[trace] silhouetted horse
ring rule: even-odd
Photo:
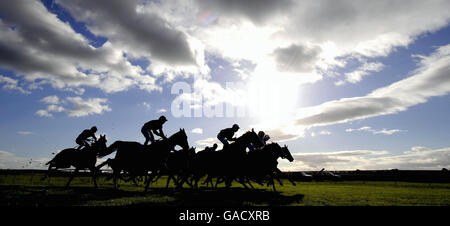
[[[179,129],[181,130],[171,136],[167,139],[155,142],[148,146],[144,146],[137,142],[121,141],[117,141],[108,147],[108,151],[104,154],[108,155],[116,151],[115,159],[108,159],[108,160],[96,167],[99,169],[107,164],[112,168],[115,188],[118,188],[117,179],[122,171],[127,172],[131,177],[142,176],[146,176],[150,170],[151,174],[146,180],[145,190],[147,190],[150,182],[155,175],[162,169],[170,152],[177,145],[181,146],[184,149],[188,149],[189,147],[186,133],[184,129]]]
[[[227,187],[230,187],[233,180],[235,179],[245,187],[247,187],[245,177],[241,175],[246,161],[246,148],[251,143],[258,147],[262,147],[263,143],[257,135],[252,128],[252,130],[245,133],[240,137],[237,138],[235,142],[230,144],[228,147],[218,151],[207,153],[199,152],[196,161],[196,169],[192,170],[198,175],[194,175],[196,187],[198,183],[198,180],[205,175],[202,173],[207,173],[208,177],[205,183],[207,184],[212,181],[213,177],[217,177],[216,186],[221,179],[225,181]]]
[[[274,176],[282,186],[282,183],[276,175],[282,173],[277,167],[278,164],[277,159],[280,158],[289,160],[291,162],[294,160],[286,145],[283,147],[276,143],[271,143],[266,145],[263,149],[259,150],[249,151],[247,161],[245,172],[243,172],[248,178],[256,181],[261,184],[265,180],[267,180],[267,186],[272,185],[274,191],[276,190],[274,180],[273,182]],[[295,185],[295,184],[291,179],[290,181]]]
[[[97,188],[96,177],[97,169],[95,166],[97,160],[97,156],[102,155],[106,152],[107,148],[106,144],[107,140],[105,134],[97,140],[97,142],[93,143],[91,147],[87,147],[79,150],[72,148],[65,149],[61,151],[50,161],[45,164],[49,165],[47,174],[43,179],[49,176],[52,169],[55,170],[62,168],[70,168],[71,166],[75,167],[75,171],[72,174],[66,186],[69,186],[75,175],[82,169],[89,169],[93,176],[93,182],[95,187]]]
[[[164,174],[169,175],[166,184],[167,189],[171,180],[173,180],[177,188],[181,188],[186,181],[192,188],[192,185],[188,179],[191,175],[190,169],[193,167],[195,154],[195,148],[193,147],[189,149],[184,149],[177,151],[170,152],[166,161],[164,169],[161,171],[155,181],[161,177]]]

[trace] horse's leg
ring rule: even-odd
[[[153,170],[151,174],[153,175],[156,174],[156,176],[157,177],[153,176],[150,178],[156,178],[154,179],[155,180],[151,179],[151,183],[152,182],[156,183],[159,179],[160,178],[161,178],[163,174],[162,173],[162,172],[157,173],[153,173]]]
[[[191,182],[194,186],[194,188],[198,189],[199,176],[194,174],[192,177],[192,181]]]
[[[251,183],[250,179],[246,178],[246,182],[249,184],[252,189],[254,189],[254,187]]]
[[[244,180],[240,179],[239,178],[239,182],[243,185],[245,189],[248,189],[248,186],[246,185]]]
[[[91,167],[90,170],[92,172],[92,176],[94,185],[95,188],[99,188],[98,187],[96,180],[97,174],[97,170],[95,166],[93,167]]]
[[[146,180],[144,192],[147,192],[149,185],[152,179],[152,178],[150,175],[149,178]]]
[[[216,183],[214,187],[215,188],[216,188],[219,186],[217,185],[225,181],[226,179],[222,177],[217,177],[216,179]],[[211,182],[212,184],[212,181]]]
[[[208,176],[204,182],[201,184],[206,184],[207,188],[208,186],[208,185],[211,180],[211,177],[208,173]]]
[[[294,181],[289,174],[287,177],[288,181],[290,181],[295,187],[296,185]],[[280,169],[276,168],[275,171],[280,174],[284,174],[283,173]]]
[[[183,184],[186,183],[192,188],[193,188],[193,187],[192,183],[189,182],[188,177],[190,175],[184,174],[182,174],[178,176],[177,185],[180,188],[182,188]]]
[[[117,189],[119,188],[117,180],[120,176],[121,169],[114,168],[113,171],[113,180],[114,188]]]
[[[179,174],[178,176],[174,175],[173,178],[176,188],[182,188],[182,186],[184,182],[182,184],[181,181],[182,183],[182,178]]]
[[[50,163],[48,169],[46,173],[40,180],[42,181],[50,177],[51,167],[52,169],[53,165],[54,164]]]
[[[195,186],[198,190],[199,187],[198,184],[201,178],[200,175],[196,175],[193,179],[195,182]]]
[[[234,179],[233,177],[229,176],[230,177],[226,177],[225,180],[226,187],[229,188],[232,186],[232,183]]]
[[[266,185],[268,188],[271,184],[272,186],[273,181],[272,181],[269,179],[271,178],[267,179],[267,183]]]
[[[183,174],[181,180],[181,182],[182,186],[185,182],[186,183],[192,188],[194,188],[194,186],[191,179],[191,181],[189,181],[189,175],[187,174]]]
[[[174,183],[176,182],[175,178],[173,178],[173,176],[170,172],[167,180],[166,183],[166,190],[169,186],[170,181],[172,178],[175,182]]]
[[[284,186],[279,177],[275,177],[278,182],[279,182],[280,186]]]
[[[275,181],[274,183],[273,177],[270,178],[271,182],[271,183],[273,187],[273,191],[275,192],[276,190],[275,185]]]
[[[105,165],[107,164],[111,166],[112,162],[113,159],[109,158],[108,159],[96,167],[99,171],[100,169],[101,168]]]
[[[152,181],[155,176],[154,175],[154,171],[150,171],[152,172],[149,174],[147,179],[145,183],[145,187],[144,192],[147,192],[149,185]]]
[[[139,186],[137,182],[138,177],[132,177],[132,180],[135,186]]]
[[[80,169],[76,168],[74,172],[72,173],[70,178],[66,185],[66,187],[70,187],[69,186],[71,182],[75,176],[77,173],[78,175],[78,170]]]

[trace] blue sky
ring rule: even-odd
[[[219,130],[238,122],[243,131],[253,128],[266,131],[274,141],[288,145],[296,160],[293,164],[280,160],[280,167],[286,170],[345,169],[438,169],[450,167],[450,94],[450,32],[449,1],[412,1],[408,6],[394,1],[381,1],[377,4],[348,1],[318,1],[314,3],[295,1],[233,1],[231,5],[220,1],[126,1],[17,1],[0,3],[0,115],[0,168],[39,168],[56,151],[75,146],[75,138],[81,131],[96,124],[99,134],[106,134],[109,144],[116,140],[145,141],[139,130],[146,121],[165,115],[169,120],[164,126],[165,133],[170,135],[182,127],[188,131],[190,145],[200,148],[218,142],[215,138]],[[209,117],[176,117],[171,106],[176,101],[190,101],[192,110],[227,104],[234,107],[244,106],[247,111],[242,117],[213,116]],[[182,95],[170,93],[174,86],[181,83],[199,88]]]

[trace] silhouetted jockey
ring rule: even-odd
[[[88,138],[92,137],[96,142],[97,140],[95,133],[97,130],[96,126],[94,126],[90,128],[92,129],[87,129],[82,132],[76,139],[76,143],[80,146],[76,149],[79,150],[83,147],[88,147],[89,149],[90,145],[88,141]]]
[[[236,133],[239,129],[239,126],[236,124],[235,124],[230,128],[228,128],[221,130],[217,136],[218,139],[223,143],[224,147],[228,147],[229,144],[228,141],[235,141],[236,139],[237,138],[233,138],[235,131]]]
[[[161,116],[158,120],[153,120],[149,121],[142,126],[141,131],[144,136],[146,140],[145,139],[144,145],[147,145],[150,140],[152,144],[155,140],[154,139],[153,133],[158,136],[159,136],[164,139],[167,139],[162,130],[162,127],[163,125],[167,120],[165,116]]]
[[[212,147],[205,147],[204,151],[209,152],[213,152],[217,149],[218,145],[215,143]]]
[[[270,138],[270,136],[266,134],[262,131],[259,131],[258,133],[258,137],[259,137],[263,145],[260,149],[265,148],[263,147],[267,144],[266,143]],[[254,151],[255,149],[254,145],[251,142],[248,146],[248,147],[250,151]]]

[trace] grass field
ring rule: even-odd
[[[202,187],[198,189],[185,188],[181,190],[175,190],[172,184],[169,189],[165,189],[166,178],[161,178],[157,184],[152,184],[148,192],[144,194],[142,186],[135,186],[134,184],[121,182],[119,190],[113,189],[112,180],[107,181],[104,176],[98,178],[99,189],[94,189],[90,177],[76,177],[73,181],[70,188],[65,188],[68,177],[54,177],[41,181],[43,174],[36,174],[27,175],[0,175],[0,206],[139,206],[143,205],[160,206],[281,206],[376,206],[409,206],[424,205],[428,206],[445,205],[450,206],[450,183],[427,183],[368,181],[314,182],[298,182],[296,187],[284,180],[284,186],[277,185],[277,192],[273,192],[271,187],[263,187],[254,183],[255,189],[244,189],[240,184],[233,184],[231,189],[220,187],[216,189]]]

